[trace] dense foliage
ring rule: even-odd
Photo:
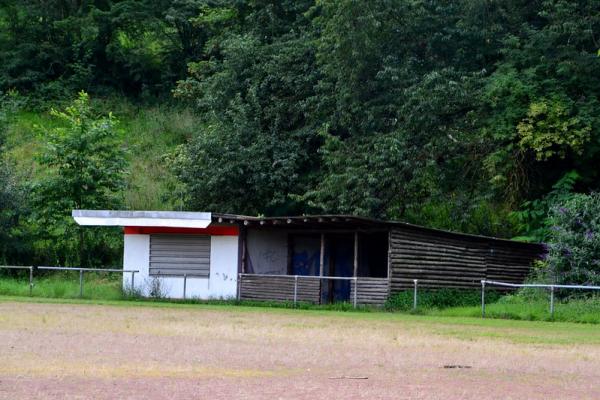
[[[19,106],[19,101],[15,93],[4,94],[0,93],[0,261],[4,262],[11,260],[19,259],[19,254],[25,251],[21,242],[21,235],[18,228],[20,218],[24,208],[23,203],[24,197],[23,188],[17,183],[17,179],[11,164],[7,159],[4,153],[6,137],[6,132],[11,122],[12,117]]]
[[[122,199],[119,195],[124,187],[125,160],[124,151],[116,140],[116,120],[112,114],[105,116],[95,116],[90,107],[88,95],[82,91],[76,100],[63,111],[52,110],[50,114],[58,119],[60,126],[48,129],[40,128],[47,142],[46,148],[39,158],[40,164],[49,168],[45,178],[31,186],[34,194],[33,204],[34,210],[31,216],[32,223],[39,226],[36,232],[40,238],[35,245],[41,247],[37,253],[46,254],[45,260],[60,265],[88,265],[113,259],[118,256],[114,248],[118,238],[111,240],[110,234],[101,230],[93,234],[87,229],[77,226],[70,215],[73,209],[119,209],[122,205]]]
[[[445,229],[534,240],[553,239],[548,211],[580,193],[600,191],[600,0],[435,0],[330,0],[180,0],[170,1],[126,0],[58,1],[9,0],[0,2],[0,91],[16,90],[27,102],[26,109],[43,111],[85,90],[95,97],[125,97],[141,107],[170,101],[195,112],[193,132],[176,151],[166,151],[161,161],[173,169],[179,181],[173,184],[171,203],[191,209],[253,214],[346,213],[403,220]],[[31,201],[16,201],[28,221],[25,228],[11,214],[20,188],[2,194],[2,227],[9,221],[14,235],[26,228],[35,241],[46,236],[44,215],[74,206],[73,196],[65,203],[59,195],[45,199],[45,192],[37,189]],[[89,262],[76,247],[56,248],[49,242],[46,250],[58,261]],[[131,187],[119,184],[109,190],[118,197]],[[116,205],[104,197],[88,207]],[[43,161],[39,168],[56,169],[56,164]],[[3,167],[0,180],[15,175]],[[45,182],[29,182],[42,188]]]
[[[551,210],[550,220],[552,224],[551,229],[548,263],[550,278],[554,281],[560,283],[571,283],[593,285],[600,286],[600,194],[596,193],[588,195],[581,194],[576,195],[562,205]]]
[[[509,213],[523,202],[543,197],[567,171],[576,170],[580,177],[578,191],[598,188],[597,170],[592,167],[598,159],[598,75],[600,71],[596,35],[600,26],[600,3],[592,1],[490,2],[426,2],[388,1],[359,2],[342,0],[327,2],[280,2],[278,6],[253,3],[242,10],[232,3],[202,61],[191,64],[189,77],[179,83],[175,94],[193,100],[207,122],[180,157],[181,179],[188,185],[189,205],[194,208],[214,208],[247,213],[321,212],[348,213],[406,220],[451,229],[498,235],[514,235],[515,224]]]
[[[187,62],[194,60],[201,55],[207,36],[206,32],[196,27],[193,21],[212,2],[193,0],[159,1],[153,0],[92,1],[33,0],[7,0],[0,3],[0,47],[0,87],[6,87],[29,93],[35,92],[37,98],[54,99],[69,96],[80,90],[92,90],[105,93],[114,90],[133,96],[149,96],[168,93],[174,82],[185,74]]]

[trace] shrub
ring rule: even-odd
[[[551,229],[549,248],[547,261],[549,270],[553,279],[557,283],[596,285],[600,284],[600,193],[593,193],[588,195],[582,194],[574,195],[560,206],[553,208],[550,213]]]
[[[418,309],[431,309],[433,308],[442,309],[454,307],[462,307],[479,305],[481,302],[481,291],[469,289],[453,289],[446,288],[434,290],[428,289],[418,290]],[[390,310],[408,310],[412,309],[414,292],[413,290],[406,290],[391,296],[386,303],[386,308]],[[501,294],[493,290],[486,290],[486,302],[495,302],[500,298]]]
[[[162,280],[158,277],[153,277],[147,280],[146,285],[148,289],[148,293],[149,297],[156,299],[163,299],[167,298],[167,294],[168,290],[165,286]]]

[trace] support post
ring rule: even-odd
[[[418,279],[414,279],[413,282],[414,282],[414,286],[413,303],[413,310],[415,311],[417,310],[418,302],[418,297],[417,293],[418,287]]]
[[[357,278],[358,270],[358,232],[354,232],[354,255],[353,272],[353,276]]]
[[[485,318],[485,280],[481,280],[481,308],[482,318]]]
[[[131,295],[133,296],[135,292],[135,271],[132,271],[131,274]]]
[[[241,249],[241,273],[247,273],[247,261],[246,263],[247,256],[246,252],[247,253],[246,249],[247,245],[246,243],[247,239],[247,232],[246,228],[242,226],[240,229]]]
[[[237,300],[240,301],[241,299],[241,282],[242,274],[240,273],[238,273],[237,286]]]
[[[29,271],[29,296],[32,296],[33,284],[33,266],[30,266]]]
[[[319,275],[322,279],[324,272],[324,260],[325,242],[325,238],[324,233],[321,233],[320,244],[320,252],[319,271]],[[319,304],[323,303],[322,302],[323,294],[323,280],[319,278]]]
[[[183,280],[183,298],[185,301],[186,297],[186,293],[187,279],[187,273],[184,273]]]
[[[354,290],[353,303],[353,307],[356,308],[357,306],[357,295],[358,289],[357,282],[357,278],[355,275],[354,280]]]
[[[298,280],[298,275],[295,275],[294,278],[294,307],[296,307],[297,302],[297,298]]]
[[[322,277],[324,272],[324,260],[325,240],[324,235],[322,232],[321,236],[320,251],[320,259],[319,276]]]
[[[550,286],[550,315],[552,319],[554,316],[554,286]]]
[[[81,299],[83,296],[83,270],[80,269],[79,272],[79,283],[80,287],[79,296]]]

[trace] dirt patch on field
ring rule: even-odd
[[[322,399],[546,399],[551,398],[600,399],[600,347],[596,344],[551,344],[534,340],[524,343],[499,337],[487,338],[488,331],[497,332],[502,328],[458,326],[447,323],[422,323],[409,320],[378,319],[368,315],[352,317],[318,313],[204,308],[167,308],[53,304],[0,303],[0,399],[34,398],[39,399]],[[527,329],[511,326],[510,331],[514,337],[527,338]]]

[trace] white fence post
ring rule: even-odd
[[[187,273],[184,273],[183,280],[183,298],[185,301],[186,297],[186,293],[187,277]]]
[[[354,277],[354,290],[353,303],[353,307],[356,308],[357,306],[357,294],[358,290],[357,281],[357,277]]]
[[[79,272],[79,282],[80,286],[79,297],[82,298],[83,296],[83,270],[80,269]]]
[[[417,311],[416,310],[418,305],[418,297],[417,293],[418,287],[418,279],[414,279],[413,281],[414,283],[414,287],[413,306],[413,310]]]
[[[131,274],[131,294],[134,295],[135,291],[135,271],[132,271]]]
[[[29,267],[29,296],[32,296],[33,284],[33,266]]]
[[[293,302],[295,308],[297,304],[297,298],[298,280],[298,275],[295,275],[294,278],[294,295]]]
[[[550,286],[550,315],[552,319],[554,315],[554,286]]]
[[[485,288],[486,282],[485,280],[481,280],[481,308],[482,318],[485,318]]]

